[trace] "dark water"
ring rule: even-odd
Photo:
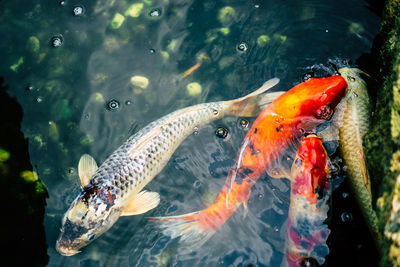
[[[49,192],[44,223],[51,266],[132,266],[167,265],[188,266],[192,265],[279,266],[282,260],[288,207],[289,183],[283,180],[260,179],[254,187],[249,203],[249,212],[245,219],[241,209],[203,246],[190,254],[180,254],[177,240],[170,240],[144,217],[180,214],[200,209],[212,202],[224,183],[227,173],[234,162],[240,143],[246,132],[239,124],[240,118],[226,118],[211,124],[186,140],[175,153],[166,167],[146,188],[161,193],[161,204],[144,215],[122,218],[104,235],[73,257],[62,257],[55,249],[62,216],[79,191],[79,181],[76,170],[80,155],[89,153],[100,163],[130,135],[150,122],[177,109],[202,102],[233,99],[247,94],[272,77],[278,77],[282,80],[275,90],[287,90],[302,80],[303,75],[310,72],[317,76],[331,75],[335,72],[330,62],[338,65],[356,61],[362,54],[370,52],[373,39],[378,32],[380,20],[366,1],[319,1],[315,0],[265,1],[158,1],[146,0],[141,2],[105,0],[101,1],[65,1],[63,6],[57,1],[0,1],[0,25],[2,58],[0,68],[0,74],[10,86],[9,94],[16,97],[23,109],[22,131],[29,140],[29,151],[32,165]],[[136,18],[127,16],[121,25],[110,23],[118,12],[123,15],[132,3],[143,3],[143,8]],[[146,76],[149,82],[147,89],[133,87],[130,82],[131,76]],[[188,93],[187,86],[195,81],[203,88],[198,95],[193,96]],[[223,127],[229,131],[228,138],[222,139],[215,136],[215,129]],[[183,73],[198,62],[201,66],[185,78]],[[83,7],[83,15],[74,16],[73,10],[77,6]],[[53,37],[58,37],[62,42],[61,46],[52,48]],[[111,100],[116,100],[119,105],[117,109],[106,108]],[[371,249],[372,244],[367,245],[366,250]]]

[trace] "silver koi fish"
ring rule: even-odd
[[[142,190],[164,167],[174,152],[184,139],[198,129],[205,125],[226,115],[237,116],[257,116],[265,105],[271,102],[284,92],[278,92],[262,94],[280,81],[277,77],[268,81],[260,88],[247,96],[234,100],[199,104],[175,111],[149,124],[126,141],[116,150],[98,168],[94,159],[88,155],[83,155],[80,160],[78,170],[82,185],[82,190],[67,210],[62,220],[61,232],[56,244],[57,249],[63,256],[70,256],[78,253],[81,248],[87,245],[109,229],[117,221],[120,216],[128,216],[142,214],[154,208],[159,204],[160,198],[159,193]]]

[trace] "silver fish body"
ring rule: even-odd
[[[363,144],[364,137],[370,126],[371,104],[367,89],[366,83],[360,76],[361,71],[355,68],[343,68],[338,71],[346,80],[348,84],[348,90],[342,124],[339,128],[339,147],[347,169],[346,170],[350,186],[359,205],[360,209],[375,240],[381,239],[378,227],[378,219],[372,205],[371,183],[366,163],[366,159]]]
[[[87,183],[83,182],[83,189],[73,202],[63,217],[60,236],[55,247],[62,255],[69,256],[79,253],[79,249],[85,246],[105,232],[117,221],[120,216],[141,214],[157,206],[159,202],[159,194],[152,192],[141,191],[164,167],[176,149],[185,138],[209,122],[219,119],[226,115],[247,116],[255,116],[260,112],[261,105],[270,102],[281,94],[281,92],[259,95],[279,82],[279,79],[272,79],[266,83],[259,89],[247,96],[236,100],[200,104],[175,111],[151,123],[132,136],[110,155],[96,171],[88,176]]]

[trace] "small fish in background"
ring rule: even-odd
[[[345,102],[342,122],[339,128],[339,147],[342,157],[347,168],[346,173],[348,177],[348,181],[371,233],[375,241],[379,242],[382,238],[381,234],[378,228],[378,221],[376,213],[372,205],[371,183],[366,163],[366,158],[363,143],[364,137],[370,127],[371,107],[370,98],[368,94],[367,85],[360,75],[362,71],[356,68],[346,68],[339,69],[339,73],[345,78],[348,85],[348,91],[344,100]]]
[[[180,237],[180,242],[184,244],[181,248],[188,250],[201,245],[209,239],[230,217],[242,204],[247,213],[247,203],[252,187],[260,176],[263,176],[266,171],[271,171],[289,147],[296,146],[298,139],[306,133],[315,131],[316,126],[330,119],[334,112],[336,106],[345,94],[348,85],[342,76],[333,76],[324,78],[312,78],[294,87],[271,103],[257,118],[243,140],[241,147],[238,153],[236,163],[229,173],[224,186],[213,204],[203,210],[179,216],[155,217],[149,219],[158,223],[164,234],[174,238]]]
[[[326,243],[330,231],[324,222],[327,218],[327,214],[329,209],[328,201],[331,195],[332,187],[329,180],[331,162],[323,145],[321,138],[313,134],[303,138],[296,154],[291,171],[291,185],[290,202],[288,220],[288,227],[285,245],[286,262],[283,266],[297,267],[298,266],[317,266],[325,263],[325,257],[329,254],[329,249]],[[317,261],[318,265],[311,265]]]
[[[63,256],[70,256],[78,253],[81,248],[87,245],[109,229],[121,216],[128,216],[142,214],[154,208],[159,204],[160,198],[158,193],[142,190],[164,167],[176,149],[186,137],[206,124],[228,115],[233,116],[257,116],[265,106],[282,94],[282,92],[264,93],[278,83],[279,79],[275,78],[268,81],[260,88],[247,96],[234,100],[200,104],[175,111],[149,124],[137,133],[133,135],[116,150],[98,167],[94,159],[88,155],[83,155],[79,162],[78,168],[82,186],[82,190],[67,210],[62,220],[61,232],[56,244],[57,249]]]

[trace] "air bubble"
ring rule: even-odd
[[[219,113],[218,110],[213,110],[213,113],[216,117]]]
[[[132,101],[130,100],[126,100],[125,103],[127,105],[131,105],[132,103]]]
[[[150,9],[150,10],[148,14],[150,17],[157,17],[161,16],[161,9],[157,8],[154,8]]]
[[[155,52],[155,49],[151,49],[148,51],[152,54],[155,54],[156,50]]]
[[[247,43],[243,42],[242,42],[237,46],[237,50],[240,52],[246,52],[248,50],[248,46]]]
[[[344,199],[349,197],[349,193],[345,192],[344,193],[343,191],[342,196]]]
[[[65,6],[66,5],[66,1],[59,1],[59,5],[61,6]]]
[[[76,5],[78,6],[74,6],[73,11],[74,16],[82,16],[84,14],[85,10],[83,6],[81,5]]]
[[[69,168],[68,171],[69,174],[74,174],[75,171],[74,168]]]
[[[221,127],[217,129],[215,133],[217,137],[222,138],[226,138],[228,136],[228,132],[225,128]]]
[[[309,257],[305,258],[303,258],[300,263],[300,267],[315,267],[319,266],[318,262],[313,258]]]
[[[40,103],[44,100],[40,97],[37,97],[35,100],[36,103]]]
[[[24,90],[29,91],[31,91],[35,88],[32,86],[28,86],[24,88],[26,89]]]
[[[240,123],[239,123],[242,128],[248,128],[249,126],[249,121],[248,121],[244,119],[240,120]]]
[[[314,77],[315,76],[314,72],[309,72],[305,73],[302,77],[303,82],[304,82]]]
[[[346,223],[347,222],[351,222],[353,219],[353,215],[349,212],[344,212],[341,214],[341,218],[342,222]]]
[[[51,43],[53,47],[60,47],[63,43],[64,40],[62,35],[55,35],[57,36],[53,36],[51,40]]]
[[[197,135],[199,133],[199,129],[196,125],[196,127],[194,127],[194,135]]]
[[[114,99],[110,100],[107,104],[107,109],[111,111],[115,111],[119,109],[120,105],[119,101],[118,101]]]
[[[264,197],[263,194],[259,193],[261,194],[258,194],[258,198],[261,199]]]
[[[258,8],[261,6],[257,4],[253,7]]]

